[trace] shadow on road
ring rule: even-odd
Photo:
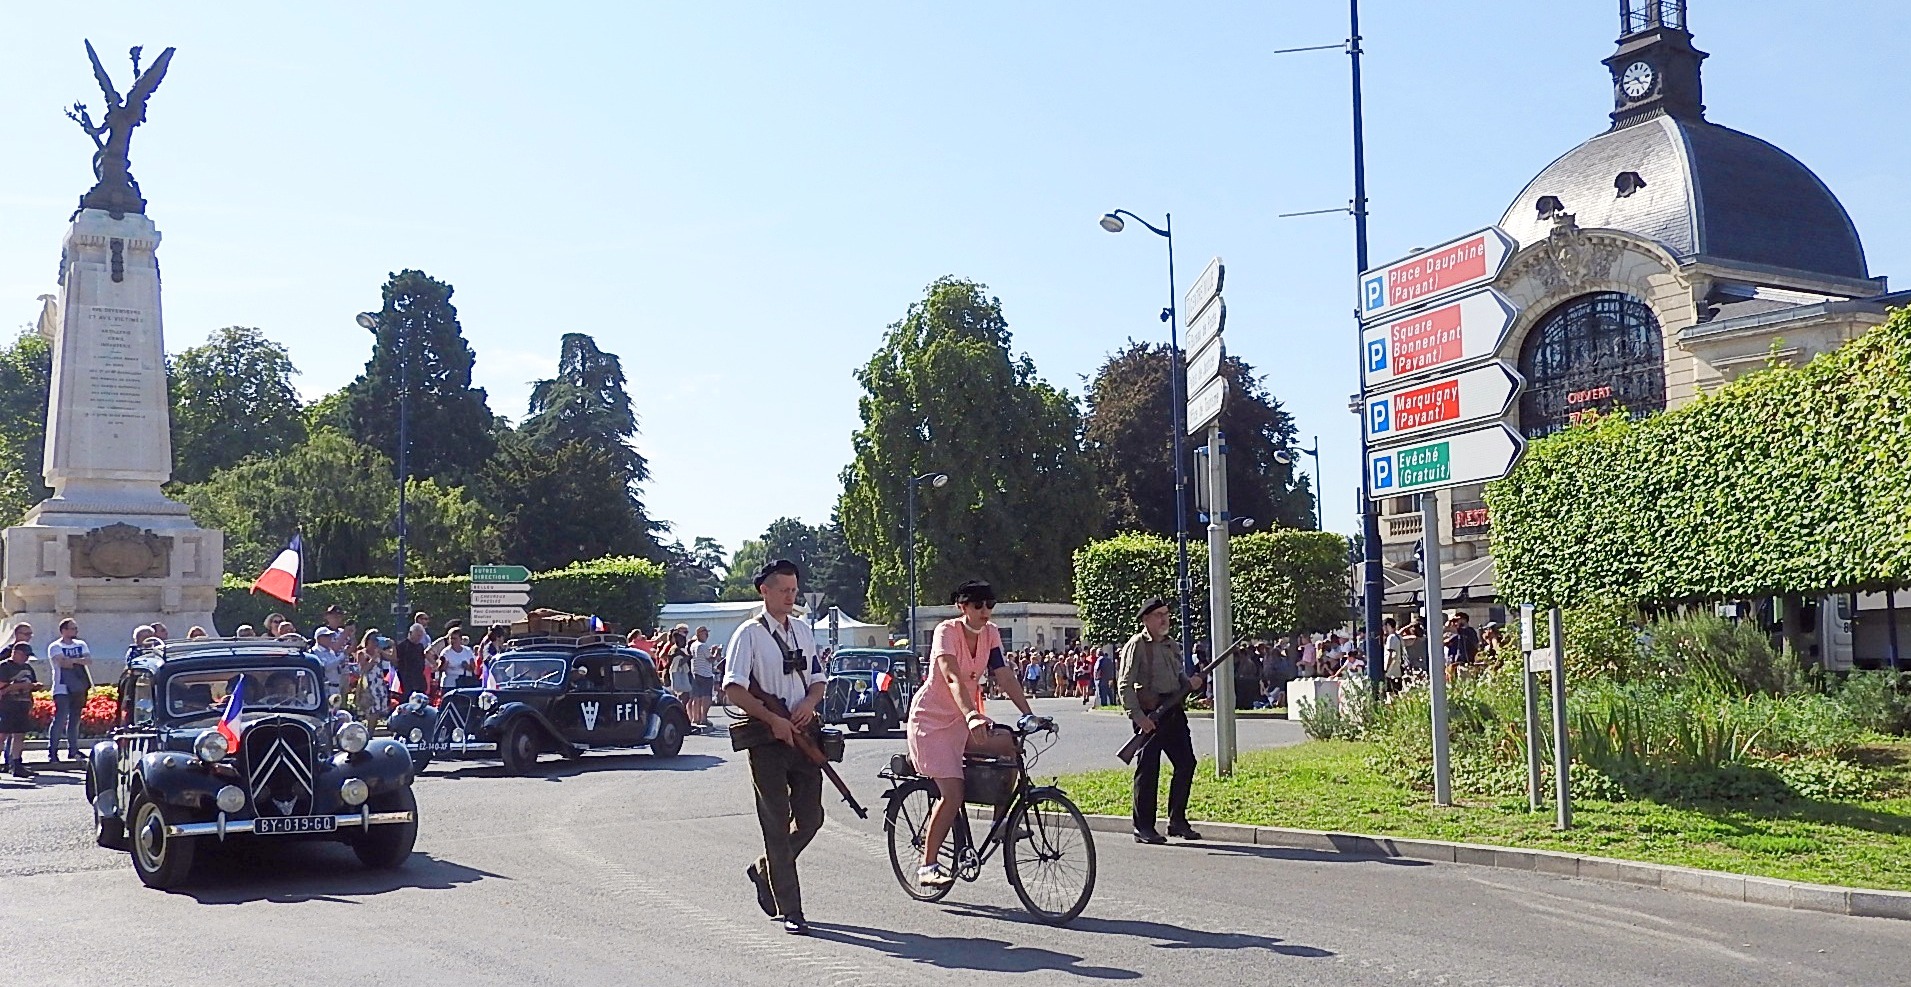
[[[373,870],[362,867],[344,845],[318,842],[273,844],[246,842],[220,848],[198,858],[189,886],[179,891],[203,904],[225,905],[264,901],[287,903],[310,901],[350,902],[355,897],[379,894],[400,889],[448,890],[489,878],[507,878],[415,851],[404,866],[395,870]]]
[[[1121,968],[1085,965],[1082,957],[1043,948],[1014,945],[1005,941],[967,937],[942,937],[830,923],[811,922],[811,937],[875,950],[897,958],[947,969],[981,971],[995,973],[1023,973],[1039,971],[1054,971],[1098,979],[1139,979],[1140,972]]]
[[[1067,930],[1127,936],[1156,941],[1158,949],[1258,949],[1282,955],[1309,958],[1326,958],[1337,954],[1322,948],[1289,943],[1277,938],[1255,934],[1192,929],[1161,922],[1121,919],[1105,919],[1084,915],[1064,926]],[[947,910],[950,914],[992,919],[1020,924],[1037,924],[1033,918],[1019,910],[983,905],[967,905]]]
[[[582,774],[624,769],[683,772],[704,770],[724,764],[723,758],[705,754],[681,754],[668,758],[659,758],[644,752],[614,754],[587,754],[576,760],[543,759],[525,776],[557,781]],[[434,770],[448,762],[434,760],[421,777],[457,780],[476,778],[502,778],[515,776],[499,763],[490,761],[456,762],[459,766],[446,770]]]
[[[1190,850],[1201,850],[1216,854],[1229,854],[1258,857],[1263,859],[1308,862],[1341,863],[1376,863],[1394,866],[1422,867],[1431,865],[1432,861],[1387,855],[1373,847],[1373,841],[1354,837],[1346,837],[1346,848],[1342,850],[1326,851],[1282,847],[1195,843],[1184,843],[1177,846]]]

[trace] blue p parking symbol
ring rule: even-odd
[[[1370,341],[1367,346],[1368,372],[1375,373],[1385,370],[1388,364],[1388,342],[1384,337]]]
[[[1390,431],[1390,400],[1384,397],[1370,402],[1369,409],[1370,431],[1376,435]]]
[[[1363,283],[1363,309],[1369,312],[1376,311],[1385,305],[1384,275],[1377,275],[1367,279]]]
[[[1392,454],[1378,457],[1374,460],[1372,470],[1372,485],[1374,489],[1388,489],[1392,488],[1393,472]]]

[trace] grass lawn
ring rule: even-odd
[[[1896,797],[1874,802],[1840,803],[1810,801],[1750,805],[1575,802],[1573,830],[1554,832],[1550,802],[1543,813],[1527,813],[1524,798],[1505,802],[1456,800],[1455,807],[1434,807],[1430,794],[1404,789],[1367,766],[1368,743],[1310,742],[1298,746],[1241,754],[1233,778],[1217,780],[1207,759],[1202,761],[1190,805],[1191,819],[1555,850],[1819,883],[1911,891],[1911,741],[1866,748],[1866,760],[1890,777]],[[1126,770],[1105,770],[1063,778],[1062,785],[1086,812],[1127,815],[1131,772]]]

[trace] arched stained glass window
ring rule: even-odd
[[[1603,414],[1622,409],[1637,416],[1664,410],[1666,397],[1663,344],[1657,317],[1643,301],[1623,293],[1603,292],[1576,297],[1555,308],[1525,337],[1519,359],[1519,369],[1527,383],[1520,399],[1520,430],[1530,439],[1554,433],[1595,412]]]

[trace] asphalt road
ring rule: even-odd
[[[788,937],[759,913],[740,872],[758,843],[746,772],[723,738],[692,738],[680,758],[657,762],[645,754],[597,754],[576,763],[547,759],[535,777],[513,778],[486,764],[433,764],[417,788],[423,823],[412,862],[398,873],[364,872],[346,849],[322,844],[260,846],[209,860],[188,892],[161,894],[140,887],[125,856],[93,847],[77,776],[46,774],[34,789],[0,780],[0,925],[15,945],[3,953],[9,982],[50,985],[493,984],[636,985],[965,984],[1018,972],[1017,984],[1081,984],[1097,981],[1310,985],[1799,985],[1911,985],[1911,923],[1796,912],[1523,872],[1224,845],[1145,847],[1097,833],[1101,877],[1086,914],[1067,928],[1029,922],[996,864],[938,905],[911,902],[893,882],[881,831],[878,769],[901,741],[853,738],[843,773],[874,814],[861,822],[830,797],[828,824],[801,861],[813,938]],[[1067,701],[1043,701],[1065,729],[1036,774],[1109,764],[1127,729],[1119,717],[1085,714]],[[1298,741],[1289,723],[1242,722],[1244,747]],[[1197,720],[1198,744],[1210,748],[1210,724]]]

